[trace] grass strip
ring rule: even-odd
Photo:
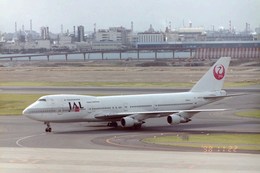
[[[250,111],[238,112],[234,113],[238,116],[245,117],[256,118],[260,118],[260,110],[248,110]]]
[[[260,81],[240,81],[238,82],[226,82],[224,83],[224,87],[235,88],[243,87],[247,87],[251,86],[258,85],[260,84]]]
[[[217,148],[215,149],[223,148],[223,147],[227,148],[230,146],[237,146],[237,149],[244,150],[260,150],[260,134],[207,134],[180,134],[182,135],[166,136],[159,136],[150,138],[146,138],[142,140],[143,142],[164,145],[177,146],[186,147],[190,147],[201,148],[204,146],[212,146],[212,148]]]

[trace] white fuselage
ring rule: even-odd
[[[94,121],[108,121],[107,119],[105,120],[97,118],[99,115],[108,116],[117,114],[123,112],[125,114],[129,113],[129,115],[135,112],[159,111],[182,110],[192,109],[207,104],[216,100],[217,99],[204,99],[204,97],[220,94],[213,92],[198,93],[186,92],[181,93],[152,94],[138,95],[110,96],[96,97],[92,96],[74,95],[51,95],[42,97],[27,108],[25,109],[23,113],[30,118],[36,120],[46,122],[80,122],[85,121],[89,122]],[[160,118],[160,115],[156,116]]]

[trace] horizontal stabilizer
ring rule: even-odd
[[[237,94],[232,94],[220,96],[212,96],[202,97],[205,99],[215,99],[219,98],[222,99],[220,98],[232,97],[239,96],[248,95],[245,93],[241,93]]]

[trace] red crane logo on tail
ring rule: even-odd
[[[225,74],[225,68],[221,63],[220,65],[218,64],[214,66],[213,71],[214,77],[218,80],[220,80],[224,78]]]

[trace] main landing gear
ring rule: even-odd
[[[46,127],[45,132],[51,132],[52,130],[52,129],[49,122],[45,122],[43,123],[47,125],[47,129]]]
[[[117,122],[110,122],[106,125],[109,127],[116,127],[114,128],[118,127],[118,126]]]
[[[133,126],[133,129],[138,130],[142,128],[142,124],[140,123],[141,124],[137,124]]]

